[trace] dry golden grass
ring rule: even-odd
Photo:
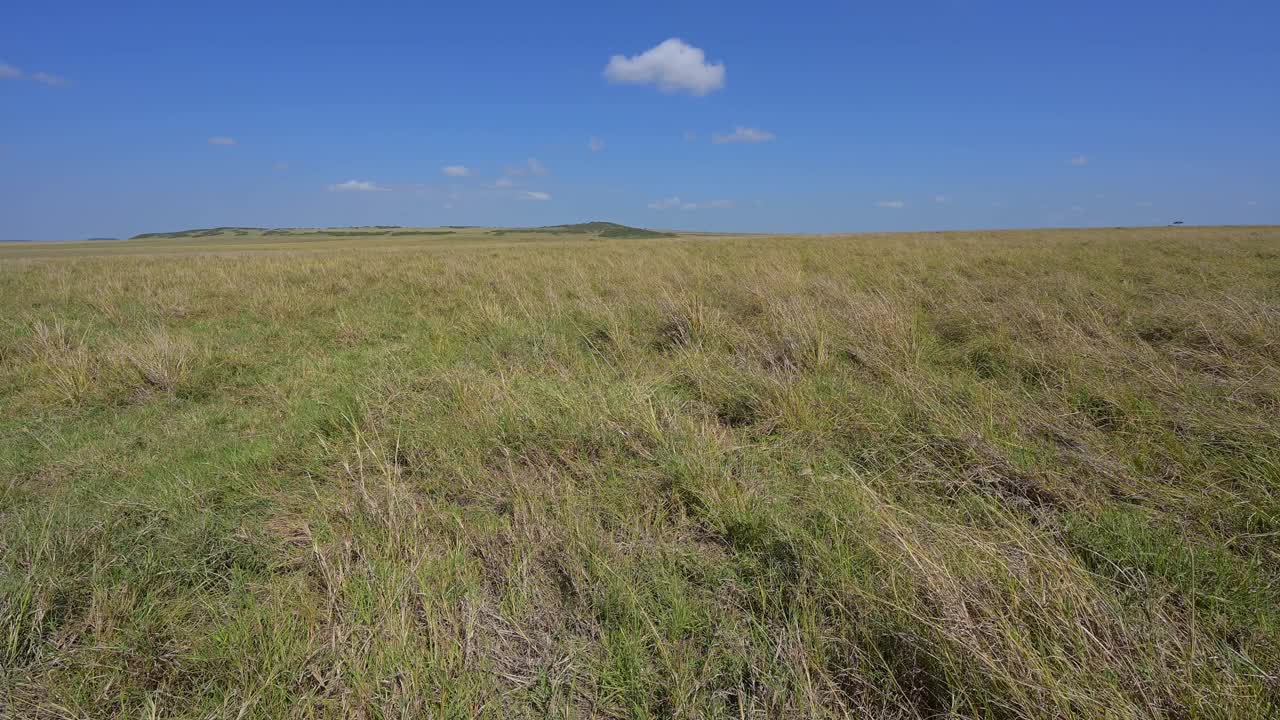
[[[463,230],[447,236],[234,235],[0,250],[0,715],[23,717],[516,717],[1254,718],[1280,713],[1280,228],[1166,228],[803,237],[709,236],[627,240]]]

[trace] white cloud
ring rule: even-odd
[[[60,86],[66,84],[67,80],[60,76],[44,72],[36,72],[30,77],[34,80],[50,86]]]
[[[950,198],[948,196],[939,194],[934,196],[933,201],[939,204],[944,204],[950,202]]]
[[[588,146],[592,152],[598,152],[604,149],[605,145],[604,141],[598,137],[593,136],[589,139]]]
[[[547,192],[537,191],[520,191],[517,196],[521,199],[527,200],[546,201],[551,199],[551,194]]]
[[[699,203],[688,202],[681,205],[681,210],[721,209],[730,209],[734,207],[733,201],[729,200],[712,200]]]
[[[611,57],[604,71],[604,75],[610,82],[626,84],[652,84],[666,92],[686,91],[694,95],[703,96],[724,86],[726,71],[723,63],[707,63],[703,50],[692,46],[677,38],[671,38],[641,54],[630,57],[615,55]]]
[[[233,138],[224,136],[216,136],[208,139],[207,143],[210,145],[227,146],[237,145],[237,141]]]
[[[460,165],[450,165],[442,168],[442,173],[447,176],[452,177],[465,177],[471,174],[471,172],[467,167]]]
[[[732,133],[726,134],[713,134],[712,138],[712,142],[717,144],[732,143],[757,143],[775,140],[776,136],[770,132],[756,128],[737,126]]]
[[[67,84],[67,81],[64,77],[41,71],[30,74],[28,77],[32,80],[51,86],[59,86]],[[0,63],[0,79],[14,79],[23,78],[24,74],[18,67],[5,63]]]
[[[1079,167],[1088,165],[1089,161],[1088,157],[1084,155],[1079,155],[1072,157],[1069,161],[1070,165]]]
[[[682,206],[682,203],[679,197],[673,197],[675,196],[654,201],[648,204],[648,208],[659,210]]]
[[[682,210],[727,209],[734,207],[734,202],[730,200],[713,200],[701,202],[689,202],[683,201],[677,196],[673,196],[654,201],[648,204],[648,208],[656,210],[665,210],[678,208]]]
[[[506,176],[515,177],[528,175],[543,176],[549,175],[550,171],[540,162],[535,158],[530,157],[523,165],[515,166],[509,166],[503,169]]]
[[[510,177],[500,177],[495,181],[494,186],[496,188],[508,188],[513,186],[514,182]]]
[[[335,192],[348,192],[352,191],[361,192],[378,192],[389,190],[370,181],[359,181],[354,179],[345,182],[334,184],[329,186],[329,190]]]
[[[906,207],[906,202],[899,200],[881,200],[876,203],[877,207],[888,209],[900,209]]]

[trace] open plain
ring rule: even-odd
[[[537,231],[478,228],[216,229],[109,242],[0,245],[0,717],[544,717],[1263,718],[1280,712],[1280,227],[1199,227],[805,236],[654,233],[594,223]]]

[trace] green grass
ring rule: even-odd
[[[792,237],[720,236],[608,239],[602,233],[374,228],[376,236],[232,229],[209,235],[0,248],[0,717],[514,717],[1259,718],[1280,714],[1280,228],[1181,228]]]

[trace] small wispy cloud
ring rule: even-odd
[[[1068,162],[1071,166],[1081,167],[1089,164],[1089,158],[1084,155],[1078,155],[1071,158]]]
[[[716,144],[735,143],[760,143],[774,140],[776,136],[772,133],[758,128],[738,126],[729,134],[713,134],[712,142]]]
[[[881,200],[876,203],[876,207],[887,209],[900,209],[906,207],[906,202],[899,200]]]
[[[552,197],[550,193],[541,191],[521,191],[516,196],[524,200],[545,201],[549,201]]]
[[[237,142],[234,138],[223,136],[216,136],[208,139],[206,144],[218,146],[232,146],[237,144]]]
[[[1248,206],[1256,206],[1259,204],[1258,201],[1254,200],[1250,200],[1246,202],[1247,207]]]
[[[592,152],[598,152],[603,150],[605,146],[604,142],[600,137],[593,136],[589,139],[588,146]]]
[[[682,203],[679,197],[674,196],[654,201],[648,204],[648,208],[659,210],[681,207]]]
[[[451,177],[465,177],[470,175],[471,173],[470,169],[462,165],[450,165],[442,168],[441,172],[445,175]]]
[[[944,204],[950,202],[950,198],[945,195],[940,194],[934,196],[933,201],[938,204]]]
[[[550,174],[548,168],[535,158],[529,157],[523,165],[509,166],[504,169],[504,174],[509,177],[516,177],[529,175],[540,176],[545,176]]]
[[[729,209],[734,207],[734,201],[722,199],[698,202],[683,201],[679,196],[672,196],[654,201],[648,204],[648,209],[661,210],[677,209],[684,210]]]
[[[644,85],[654,85],[664,92],[687,92],[699,97],[725,86],[726,69],[723,63],[708,63],[702,49],[690,45],[678,38],[671,38],[642,53],[629,57],[619,54],[611,57],[604,71],[605,78],[614,83]]]
[[[379,192],[388,191],[389,188],[382,187],[370,181],[360,181],[355,179],[344,182],[330,185],[329,190],[335,192]]]
[[[514,181],[509,177],[505,176],[497,179],[494,183],[494,188],[509,188],[514,185]]]
[[[51,86],[60,86],[68,84],[68,80],[61,76],[46,72],[40,71],[27,75],[22,70],[15,66],[5,63],[0,63],[0,79],[17,79],[26,78],[36,82]]]
[[[713,200],[701,202],[692,202],[684,203],[680,206],[682,210],[724,209],[730,209],[734,207],[734,202],[731,200]]]
[[[45,72],[36,72],[30,77],[36,81],[54,87],[65,85],[68,81],[64,78],[60,76]]]

